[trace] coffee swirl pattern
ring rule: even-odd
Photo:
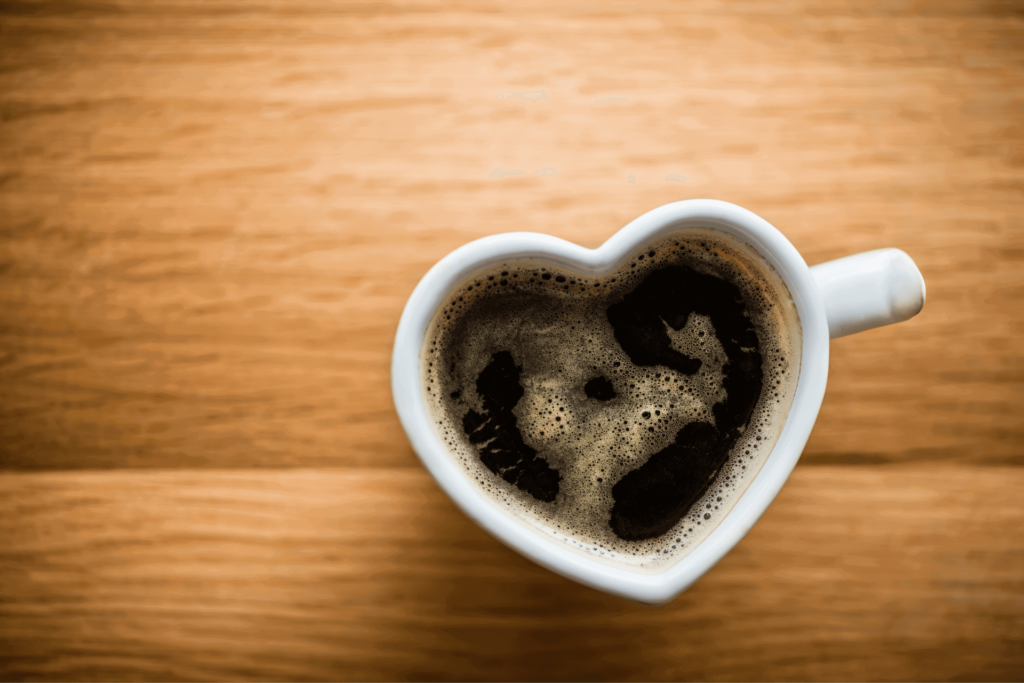
[[[621,347],[637,367],[667,367],[688,376],[698,372],[703,362],[673,348],[667,328],[680,331],[693,314],[708,317],[727,358],[721,372],[724,396],[713,404],[714,425],[699,421],[691,422],[678,431],[672,443],[652,455],[646,463],[627,474],[612,487],[613,503],[610,525],[618,537],[629,540],[653,539],[670,531],[712,483],[747,424],[764,387],[760,343],[739,287],[725,280],[698,272],[685,265],[668,265],[649,273],[638,287],[608,309],[607,316]]]
[[[605,278],[584,278],[536,261],[502,264],[472,277],[455,291],[434,319],[424,349],[425,391],[438,434],[478,487],[531,527],[614,562],[654,570],[691,549],[717,524],[749,483],[773,445],[788,410],[799,369],[799,321],[783,284],[751,250],[711,230],[688,230],[650,245]]]

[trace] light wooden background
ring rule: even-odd
[[[390,680],[395,679],[1021,680],[1024,672],[1024,14],[1020,2],[836,2],[718,3],[486,2],[14,1],[0,5],[0,679]],[[537,230],[595,247],[634,217],[664,203],[691,197],[721,198],[748,207],[780,228],[812,264],[861,250],[895,245],[913,255],[927,280],[928,302],[918,319],[833,342],[829,389],[805,456],[775,504],[736,550],[673,604],[655,609],[600,594],[540,569],[492,539],[456,511],[417,462],[393,412],[387,375],[392,340],[405,299],[431,264],[468,240],[504,231]]]

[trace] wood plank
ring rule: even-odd
[[[917,259],[929,285],[924,315],[908,324],[836,342],[828,396],[806,457],[823,463],[884,462],[1024,463],[1024,354],[1015,340],[1024,330],[1024,203],[1019,176],[1024,149],[1019,82],[1024,24],[1011,6],[994,3],[871,3],[855,8],[792,1],[771,6],[651,3],[645,11],[608,4],[490,3],[473,8],[422,3],[347,4],[240,2],[216,4],[83,2],[7,2],[0,16],[0,417],[0,469],[19,470],[174,467],[407,466],[415,462],[393,414],[387,378],[391,342],[404,301],[432,263],[466,241],[501,231],[535,229],[595,247],[633,217],[669,201],[708,195],[745,205],[780,227],[813,263],[869,248],[899,246]],[[522,175],[490,177],[495,169],[522,170]]]
[[[1020,680],[1024,675],[1024,419],[1024,226],[1022,93],[1024,19],[1014,3],[787,0],[778,3],[664,2],[403,2],[14,0],[0,9],[0,678],[63,680],[386,680],[395,679]],[[760,524],[717,568],[671,605],[654,609],[599,594],[544,571],[495,542],[455,510],[418,465],[392,410],[387,369],[397,319],[416,282],[437,259],[469,240],[503,231],[533,229],[595,247],[628,221],[664,203],[694,197],[719,197],[748,207],[778,226],[812,263],[883,246],[903,247],[923,268],[930,298],[922,315],[905,324],[834,341],[828,393],[801,467]]]
[[[202,680],[503,680],[550,679],[599,680],[1019,680],[1024,671],[1024,475],[1019,468],[800,466],[774,505],[746,539],[699,583],[668,606],[653,608],[598,593],[539,568],[490,538],[454,508],[422,469],[143,471],[4,474],[0,478],[0,675],[5,679]]]

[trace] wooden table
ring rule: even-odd
[[[1024,20],[1014,2],[718,3],[487,2],[442,6],[424,2],[104,1],[13,1],[0,11],[0,679],[392,680],[397,679],[1019,680],[1024,677],[1024,350]],[[828,393],[806,452],[781,496],[738,548],[674,603],[656,609],[607,596],[548,573],[499,544],[457,511],[420,466],[397,421],[388,388],[389,353],[403,302],[432,263],[468,240],[504,231],[537,230],[595,247],[634,217],[662,204],[690,197],[718,197],[750,208],[783,230],[811,264],[870,248],[897,246],[914,256],[928,283],[928,304],[914,321],[834,341]]]

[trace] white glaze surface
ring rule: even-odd
[[[673,599],[718,562],[752,527],[775,498],[797,462],[817,416],[825,390],[829,353],[829,322],[816,280],[798,252],[776,228],[746,209],[717,200],[690,200],[661,206],[634,220],[597,249],[590,250],[551,236],[531,233],[507,233],[484,238],[459,248],[440,261],[425,275],[408,301],[398,327],[392,361],[392,390],[398,415],[414,450],[445,492],[468,515],[495,537],[538,563],[569,578],[606,592],[657,605]],[[457,467],[431,429],[419,384],[422,341],[434,314],[451,290],[472,273],[494,263],[539,258],[582,274],[601,275],[610,272],[634,250],[670,232],[687,227],[708,227],[725,232],[754,248],[775,269],[788,288],[799,313],[803,335],[800,378],[790,412],[775,447],[756,478],[726,518],[693,552],[660,574],[639,573],[598,562],[531,531],[492,504]]]
[[[811,271],[822,296],[831,339],[906,320],[914,316],[923,308],[926,292],[923,277],[910,256],[898,249],[889,248],[860,253],[814,266]]]

